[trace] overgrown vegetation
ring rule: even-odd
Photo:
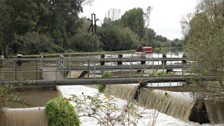
[[[68,100],[64,98],[56,98],[51,100],[44,106],[46,107],[45,111],[47,115],[48,119],[48,125],[51,126],[79,126],[80,124],[79,118],[75,112],[74,107],[70,104]]]
[[[24,104],[24,106],[28,105],[26,104],[22,101],[21,97],[20,97],[16,94],[13,86],[9,84],[7,85],[0,85],[0,125],[4,125],[4,119],[5,119],[2,112],[3,107],[5,107],[7,103],[19,103]]]
[[[99,84],[98,83],[97,88],[100,93],[104,93],[106,88],[106,84]],[[104,71],[102,74],[102,78],[108,78],[112,76],[112,72],[108,71]]]
[[[185,34],[184,44],[185,44],[188,59],[191,61],[196,61],[192,65],[191,71],[199,75],[212,76],[216,76],[218,80],[217,82],[201,82],[193,83],[195,87],[199,87],[193,89],[199,90],[203,88],[208,92],[200,94],[207,98],[215,98],[224,99],[223,91],[224,93],[224,80],[223,82],[224,70],[223,72],[224,65],[223,61],[224,57],[224,18],[223,14],[224,8],[224,2],[221,0],[202,0],[198,6],[194,15],[187,20],[187,19],[183,21],[183,26]]]
[[[171,47],[169,46],[182,47],[181,41],[177,39],[171,41],[161,35],[157,35],[153,29],[149,28],[149,23],[151,10],[150,6],[145,13],[142,8],[134,8],[124,13],[121,17],[117,16],[116,20],[112,17],[106,17],[102,25],[97,27],[97,33],[95,34],[87,32],[90,25],[88,18],[81,18],[77,15],[82,12],[82,5],[91,0],[66,0],[62,1],[58,0],[7,0],[0,0],[0,44],[1,49],[0,53],[3,55],[13,55],[17,53],[28,54],[49,53],[56,52],[58,53],[72,51],[97,51],[102,50],[109,51],[134,49],[139,46],[151,46],[154,48]]]
[[[16,92],[14,87],[10,84],[6,84],[8,85],[1,85],[0,88],[0,108],[1,110],[3,106],[4,107],[7,103],[16,103],[21,104],[25,106],[30,106],[30,105],[24,102],[23,98],[18,95],[20,94]]]
[[[80,118],[85,117],[90,117],[96,119],[99,125],[104,126],[113,126],[117,125],[126,126],[137,126],[138,121],[141,117],[140,111],[139,113],[138,111],[138,105],[133,101],[132,103],[131,101],[127,103],[128,104],[122,107],[124,108],[120,108],[115,102],[114,104],[115,99],[111,96],[109,95],[99,94],[95,96],[88,96],[84,94],[81,95],[83,96],[78,96],[74,95],[70,100],[74,102],[77,109],[78,115],[79,113]]]

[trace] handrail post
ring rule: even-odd
[[[105,54],[101,54],[100,57],[102,60],[106,59],[105,58]],[[100,61],[101,66],[105,65],[105,61],[104,61]]]
[[[90,60],[89,62],[90,58],[90,54],[89,53],[88,62],[88,72],[89,70],[88,74],[88,78],[91,76],[89,75],[90,73]]]
[[[118,65],[122,65],[122,61],[121,61],[123,57],[123,55],[122,54],[118,54],[118,59],[117,63]]]
[[[13,63],[14,73],[14,80],[17,80],[17,68],[16,61],[17,60],[13,59]]]
[[[37,77],[38,79],[37,74],[37,60],[35,60],[36,72],[36,80],[38,80]]]
[[[4,55],[0,55],[0,67],[3,67],[4,65]]]
[[[56,61],[56,65],[57,63],[56,67],[56,71],[55,72],[56,74],[55,73],[56,76],[55,80],[57,81],[57,74],[59,61]]]

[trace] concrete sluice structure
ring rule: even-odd
[[[172,92],[168,91],[156,90],[144,88],[140,88],[136,85],[108,85],[106,91],[117,97],[127,100],[136,99],[139,104],[144,107],[151,109],[155,109],[165,114],[172,116],[181,120],[186,121],[184,122],[192,121],[200,123],[210,123],[215,124],[224,123],[224,103],[221,103],[213,101],[207,101],[201,102],[197,100],[190,96],[190,93]]]
[[[3,109],[4,115],[3,114],[4,121],[0,120],[3,124],[0,126],[48,126],[48,121],[44,111],[44,108],[42,107],[37,107],[35,108],[21,108],[17,109],[9,108],[5,108]]]
[[[39,107],[45,105],[47,101],[53,98],[60,96],[60,94],[57,90],[49,88],[34,88],[30,89],[21,89],[15,92],[18,94],[18,98],[21,98],[21,102],[8,102],[5,104],[3,109],[1,113],[0,114],[0,126],[47,126],[47,118],[44,112],[44,107]]]
[[[205,101],[205,104],[206,108],[209,118],[209,120],[212,121],[210,122],[215,124],[218,123],[224,123],[224,102],[212,101]]]
[[[61,93],[56,89],[58,88],[54,87],[39,88],[33,87],[35,88],[31,88],[19,89],[15,91],[15,94],[18,94],[18,98],[20,98],[22,102],[9,102],[4,105],[5,108],[4,108],[2,112],[0,112],[0,126],[46,126],[48,125],[47,118],[44,112],[44,107],[39,107],[45,105],[47,101],[56,97],[61,96]],[[56,73],[56,68],[52,66],[44,67],[42,75],[44,80],[60,80],[64,79],[63,75],[61,73],[57,72]]]

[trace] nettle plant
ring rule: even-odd
[[[115,97],[114,99],[111,95],[103,94],[98,94],[94,96],[88,96],[83,93],[81,96],[78,96],[74,95],[69,99],[75,103],[77,113],[78,113],[80,118],[83,117],[88,117],[95,118],[100,126],[113,126],[117,125],[128,126],[132,125],[137,126],[137,124],[140,118],[142,117],[138,111],[138,107],[140,107],[135,103],[137,102],[132,101],[128,102],[126,106],[120,107],[115,103]]]

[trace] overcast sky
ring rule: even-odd
[[[189,13],[195,12],[194,11],[195,7],[197,4],[199,0],[94,0],[93,4],[91,6],[87,5],[85,5],[83,9],[83,13],[79,15],[82,16],[90,17],[91,13],[95,13],[96,15],[100,20],[99,22],[102,22],[104,17],[105,17],[108,10],[112,8],[121,10],[121,16],[126,11],[133,8],[140,7],[146,10],[147,7],[150,6],[152,7],[152,10],[150,18],[150,28],[154,29],[156,33],[164,36],[170,39],[178,38],[182,38],[181,25],[180,20],[184,17]]]

